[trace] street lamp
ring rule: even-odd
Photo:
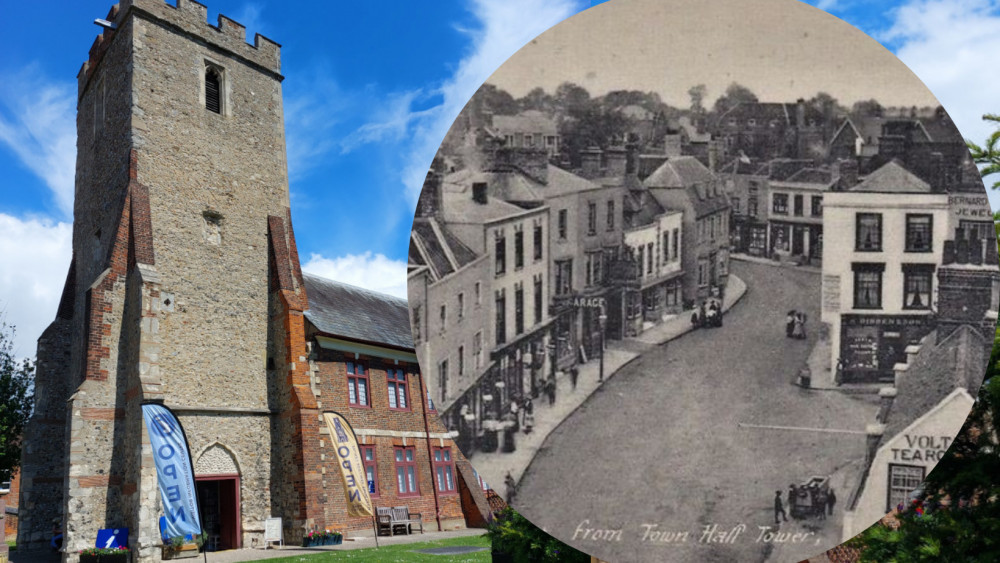
[[[604,376],[604,358],[605,336],[605,331],[607,316],[603,305],[600,309],[600,313],[598,318],[600,327],[601,338],[600,347],[599,381],[599,383],[603,382]]]

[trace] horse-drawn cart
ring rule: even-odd
[[[791,496],[790,505],[790,513],[792,517],[798,519],[819,516],[825,512],[829,491],[829,478],[821,476],[812,476],[809,480],[794,488],[794,496]]]

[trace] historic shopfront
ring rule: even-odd
[[[890,382],[894,380],[893,368],[896,363],[905,362],[907,345],[915,344],[932,329],[928,315],[849,315],[842,316],[840,356],[841,383]]]

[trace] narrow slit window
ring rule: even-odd
[[[222,81],[218,70],[213,68],[207,68],[205,78],[205,91],[206,109],[215,113],[221,114],[221,87]]]

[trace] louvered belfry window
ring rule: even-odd
[[[219,74],[216,69],[210,68],[206,70],[205,81],[205,91],[206,109],[213,112],[221,114],[221,82]]]

